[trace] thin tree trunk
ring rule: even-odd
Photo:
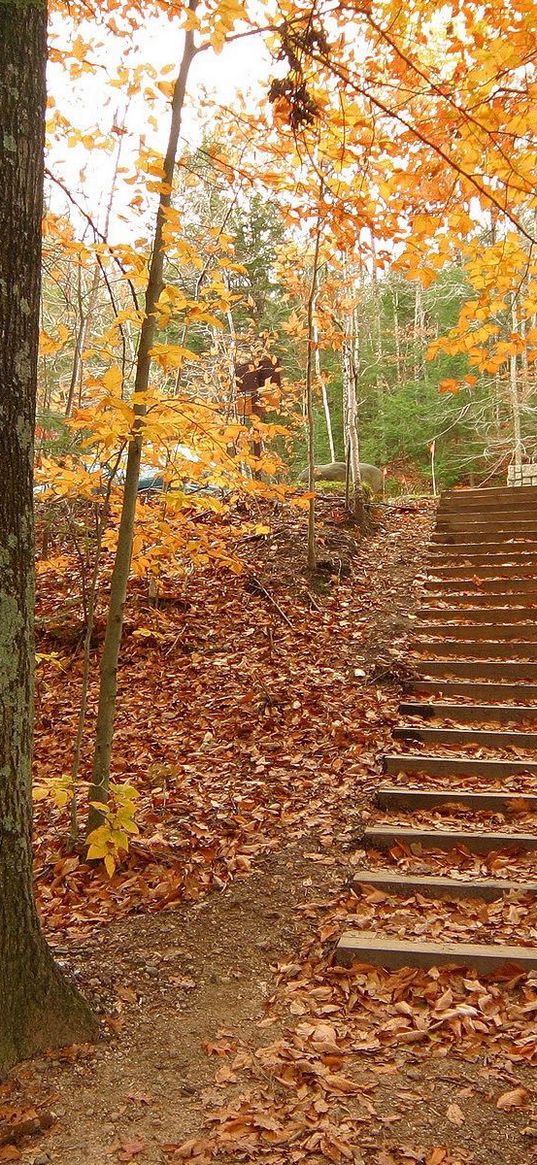
[[[308,514],[308,530],[307,563],[308,569],[313,572],[316,568],[315,509],[315,490],[314,423],[313,394],[313,375],[314,309],[317,292],[317,284],[321,230],[321,212],[320,205],[324,190],[324,181],[321,177],[319,192],[319,210],[316,227],[312,275],[307,307],[307,353],[305,390],[308,445],[308,488],[310,495]]]
[[[416,282],[415,287],[414,335],[414,362],[413,377],[416,385],[420,379],[423,371],[422,345],[423,325],[424,324],[421,285]]]
[[[377,367],[376,382],[382,446],[382,462],[386,461],[387,454],[386,449],[386,436],[385,403],[384,399],[385,383],[383,368],[384,358],[382,331],[382,316],[377,267],[376,240],[371,230],[372,274],[372,284],[375,320],[374,334],[375,338],[375,358]]]
[[[397,286],[392,289],[392,295],[394,319],[394,339],[395,349],[396,371],[396,383],[399,388],[402,382],[401,373],[401,354],[400,345],[399,322],[399,299]]]
[[[325,381],[322,374],[319,346],[319,332],[314,313],[313,326],[313,334],[314,354],[315,370],[321,393],[331,461],[335,462],[336,458],[330,409]]]
[[[365,532],[367,525],[362,484],[361,480],[358,423],[358,390],[360,363],[358,328],[358,312],[355,304],[351,313],[346,319],[343,346],[343,373],[345,413],[344,418],[344,427],[346,438],[347,473],[346,504],[353,514],[361,531]],[[349,476],[352,481],[352,505],[350,501]],[[344,268],[347,275],[346,262]]]
[[[31,834],[32,824],[31,779],[34,663],[33,624],[34,597],[33,450],[39,334],[47,13],[45,5],[5,3],[0,4],[0,283],[0,375],[2,414],[0,429],[0,463],[3,469],[0,496],[0,867],[0,1073],[18,1060],[41,1050],[93,1036],[97,1025],[78,990],[63,977],[41,933],[33,895]]]
[[[359,373],[355,343],[355,338],[353,334],[346,336],[344,349],[347,366],[347,422],[346,426],[348,434],[348,463],[353,486],[352,501],[352,511],[359,527],[364,533],[366,526],[366,518],[360,468],[360,457],[358,427],[357,394],[358,377]]]
[[[513,461],[515,471],[521,469],[523,457],[523,447],[521,427],[521,418],[520,399],[517,370],[517,359],[514,352],[510,357],[510,368],[509,385],[512,421],[513,447],[512,445]],[[517,328],[517,315],[515,299],[513,295],[512,302],[512,329],[516,334]]]
[[[164,168],[145,303],[145,312],[139,344],[134,389],[135,395],[133,434],[128,446],[127,463],[117,547],[113,570],[106,631],[100,667],[100,684],[92,778],[88,801],[106,804],[108,798],[113,734],[117,695],[117,673],[127,587],[131,564],[136,504],[142,452],[144,419],[146,412],[143,396],[148,389],[152,350],[157,332],[157,304],[164,285],[163,229],[170,202],[188,74],[196,52],[192,29],[185,33],[183,54],[173,94],[170,130]],[[88,817],[88,833],[99,826],[104,819],[100,809],[90,805]],[[190,0],[189,9],[194,12],[198,0]]]

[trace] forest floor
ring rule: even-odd
[[[0,1160],[20,1160],[30,1165],[102,1165],[108,1161],[160,1165],[256,1162],[281,1165],[352,1162],[356,1165],[524,1165],[537,1161],[537,1121],[532,1066],[537,1056],[537,987],[529,976],[489,982],[464,973],[334,968],[331,955],[340,932],[357,913],[367,926],[369,906],[349,886],[357,841],[368,814],[406,671],[405,644],[420,591],[419,571],[433,516],[429,503],[379,509],[373,534],[357,545],[334,502],[323,503],[320,535],[327,582],[314,590],[303,573],[304,516],[276,521],[272,533],[246,545],[244,574],[191,578],[164,608],[147,608],[139,591],[131,599],[123,656],[116,770],[141,788],[140,837],[114,878],[61,849],[62,812],[39,802],[36,832],[36,885],[48,938],[102,1018],[103,1037],[96,1046],[74,1048],[21,1065],[0,1089]],[[66,742],[73,739],[80,680],[79,656],[50,631],[53,607],[46,582],[40,593],[42,649],[59,657],[43,664],[38,695],[37,775],[54,777],[67,769]],[[418,901],[414,914],[426,921],[453,926],[453,906]]]

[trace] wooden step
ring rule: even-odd
[[[482,504],[488,499],[500,497],[507,499],[535,498],[537,502],[537,486],[512,486],[503,484],[494,486],[482,485],[476,486],[453,487],[442,492],[441,502],[454,498],[459,502],[475,500]]]
[[[482,562],[477,563],[462,555],[457,563],[437,563],[430,560],[424,565],[429,578],[453,579],[470,578],[490,579],[505,578],[513,578],[528,579],[535,573],[535,561],[529,563],[519,559],[515,562],[510,562],[509,555],[498,555],[496,562]]]
[[[522,532],[495,530],[493,537],[491,531],[483,530],[470,531],[462,529],[458,530],[436,529],[431,536],[430,543],[430,550],[444,546],[458,546],[463,547],[468,544],[475,544],[476,541],[480,541],[484,544],[494,544],[496,548],[516,544],[521,550],[524,546],[529,549],[534,547],[537,541],[537,524],[535,530]]]
[[[476,704],[430,703],[403,701],[398,708],[402,716],[418,716],[426,720],[436,719],[441,720],[453,720],[464,723],[499,723],[531,720],[537,722],[537,707],[532,708],[521,705],[489,704]],[[471,694],[474,685],[469,685]]]
[[[532,732],[521,732],[505,730],[499,731],[485,729],[469,728],[422,727],[411,725],[403,725],[394,728],[392,734],[394,739],[434,744],[463,745],[469,744],[489,748],[510,748],[533,749],[537,752],[537,734]]]
[[[537,794],[516,794],[511,792],[481,791],[477,792],[463,788],[453,789],[429,789],[398,786],[381,786],[376,792],[376,802],[382,810],[394,810],[431,809],[453,805],[461,805],[476,811],[484,811],[509,815],[522,812],[534,812],[537,808]]]
[[[486,678],[504,680],[514,680],[520,683],[526,679],[535,679],[537,675],[537,665],[535,661],[524,662],[520,660],[511,660],[449,659],[424,659],[420,658],[413,661],[415,674],[420,678],[435,677],[458,679],[471,678],[482,679]]]
[[[480,699],[484,700],[487,705],[492,701],[496,700],[500,703],[512,699],[515,703],[525,699],[537,704],[537,686],[526,684],[505,684],[490,682],[468,682],[456,680],[443,679],[440,677],[436,679],[417,679],[407,682],[404,686],[405,693],[409,695],[434,696],[442,695],[448,697],[461,696],[473,701]]]
[[[386,754],[383,759],[384,772],[389,775],[422,773],[431,776],[454,776],[458,774],[462,776],[483,776],[493,780],[511,776],[537,774],[537,761],[529,759],[520,760],[508,759],[479,759],[472,757],[435,756],[423,753],[413,754]]]
[[[438,829],[416,828],[388,824],[372,826],[365,830],[363,837],[364,848],[383,851],[389,850],[395,845],[400,845],[408,849],[418,845],[420,851],[433,849],[445,852],[461,848],[473,853],[486,854],[502,851],[528,852],[537,849],[537,833],[510,833],[503,831],[488,832],[453,829]]]
[[[506,595],[492,591],[474,589],[470,592],[462,591],[459,586],[451,591],[447,588],[441,588],[436,595],[429,590],[424,597],[424,606],[430,607],[436,610],[451,609],[459,609],[463,612],[468,609],[502,608],[508,610],[523,610],[531,618],[533,612],[537,610],[537,590],[509,591]]]
[[[492,901],[509,894],[520,896],[537,894],[537,883],[516,882],[490,878],[475,880],[464,880],[451,877],[437,877],[407,873],[399,874],[390,870],[358,870],[353,874],[352,883],[355,889],[374,889],[386,894],[407,897],[416,896],[439,899],[478,899],[486,901]]]
[[[441,524],[437,522],[432,539],[431,549],[445,539],[446,543],[450,543],[452,537],[458,538],[461,544],[484,541],[496,543],[496,549],[503,549],[503,545],[513,545],[513,541],[527,545],[535,545],[537,541],[537,522],[531,522],[509,525],[504,524],[499,527],[480,522],[475,522],[471,525]]]
[[[460,659],[522,661],[537,659],[537,642],[512,641],[496,642],[488,640],[478,641],[468,639],[464,640],[450,639],[423,639],[415,638],[412,643],[410,651],[413,658],[425,655],[429,658],[434,655],[436,659],[456,658]]]
[[[481,973],[490,973],[502,967],[512,966],[524,971],[537,969],[537,949],[529,947],[515,947],[499,945],[469,944],[440,942],[428,943],[416,940],[397,940],[387,937],[383,939],[370,932],[350,930],[343,933],[336,948],[335,961],[338,965],[349,966],[358,963],[370,966],[379,966],[389,970],[396,970],[406,967],[417,967],[428,968],[447,965],[470,967]]]
[[[524,512],[520,509],[515,512],[506,511],[502,513],[486,510],[470,512],[457,512],[449,514],[443,510],[437,511],[436,528],[460,528],[471,529],[479,527],[488,528],[495,531],[505,529],[525,529],[529,527],[537,526],[537,505]]]
[[[467,578],[453,580],[431,579],[427,578],[424,583],[425,591],[435,593],[439,598],[454,594],[458,595],[480,593],[499,594],[505,597],[512,593],[523,594],[531,594],[537,598],[537,579],[510,578],[502,579],[477,579],[471,576]]]
[[[506,567],[511,567],[516,575],[525,570],[525,578],[531,573],[537,574],[537,554],[525,552],[508,552],[488,555],[483,553],[470,555],[465,552],[452,553],[446,550],[432,555],[425,561],[425,573],[430,576],[435,574],[440,570],[460,570],[464,568],[467,574],[498,568],[503,571]]]
[[[480,540],[474,543],[466,543],[461,548],[449,543],[445,545],[433,543],[429,545],[426,561],[435,561],[445,556],[451,563],[458,555],[470,561],[481,558],[490,559],[494,562],[508,556],[521,560],[534,560],[537,556],[537,543],[510,541],[497,545],[495,541],[487,542]]]
[[[421,630],[423,626],[422,621],[433,620],[441,625],[448,627],[461,627],[472,626],[477,630],[477,624],[492,624],[498,626],[505,626],[515,624],[522,624],[532,628],[536,626],[532,607],[518,608],[512,608],[492,606],[478,607],[455,607],[423,607],[418,610],[416,626]]]
[[[505,641],[512,643],[528,643],[537,640],[537,622],[495,624],[492,620],[488,622],[480,622],[474,625],[470,622],[460,623],[441,622],[424,624],[420,622],[415,626],[418,638],[427,637],[432,640],[438,637],[448,640],[467,640],[473,642],[477,640],[483,640],[494,643]]]
[[[476,514],[505,516],[504,515],[526,516],[537,510],[537,499],[531,506],[527,500],[515,503],[502,499],[490,499],[487,505],[482,505],[477,502],[460,506],[456,506],[450,501],[438,505],[436,513],[438,517],[445,518],[466,514],[470,517]]]

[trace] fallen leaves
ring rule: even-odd
[[[140,583],[134,584],[127,612],[114,756],[115,780],[135,785],[140,795],[136,814],[142,835],[131,842],[130,853],[110,878],[78,856],[58,854],[58,839],[67,829],[67,812],[42,801],[36,807],[36,879],[41,911],[49,930],[82,935],[98,922],[135,910],[159,910],[179,901],[193,901],[237,877],[247,876],[257,856],[277,846],[282,835],[300,837],[307,827],[328,835],[341,805],[350,804],[348,831],[359,814],[355,802],[357,784],[373,774],[378,750],[388,737],[394,694],[352,676],[356,655],[356,627],[363,645],[369,635],[377,652],[387,600],[392,608],[407,605],[413,562],[400,569],[401,544],[414,547],[417,529],[424,536],[431,520],[428,512],[388,515],[395,538],[380,531],[357,566],[359,577],[343,577],[312,607],[303,567],[303,517],[292,514],[268,540],[243,547],[251,575],[254,554],[256,574],[294,623],[290,628],[264,594],[247,588],[247,571],[236,577],[207,569],[167,594],[162,587],[159,607],[148,609]],[[39,625],[45,628],[71,678],[42,658],[37,703],[36,762],[41,779],[58,780],[68,767],[75,736],[81,677],[81,656],[61,639],[71,629],[80,583],[76,560],[62,578],[44,575],[39,584]],[[332,554],[351,555],[353,537],[335,522],[328,507],[320,537]],[[93,658],[88,712],[89,736],[95,714],[97,657]],[[334,866],[340,853],[311,850],[311,863]],[[58,585],[71,588],[63,597],[69,626],[64,628]],[[83,751],[83,776],[90,778],[91,748]],[[78,798],[83,807],[87,788],[82,782]]]
[[[453,1101],[448,1107],[446,1113],[447,1119],[453,1124],[458,1127],[462,1127],[465,1121],[465,1116],[459,1104]]]
[[[506,1092],[501,1095],[496,1102],[496,1109],[503,1111],[507,1111],[524,1107],[526,1105],[529,1094],[527,1088],[519,1087]]]

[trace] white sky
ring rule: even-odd
[[[191,146],[199,142],[211,97],[224,107],[238,103],[238,92],[260,93],[261,86],[266,88],[271,66],[270,57],[259,35],[226,45],[220,55],[208,50],[196,57],[191,66],[181,135]],[[107,137],[114,115],[123,115],[126,102],[121,90],[109,86],[108,78],[120,63],[126,47],[126,39],[108,34],[105,40],[101,30],[100,45],[91,54],[93,69],[72,80],[62,65],[55,62],[49,63],[48,90],[58,109],[77,129],[90,134],[98,127]],[[69,147],[64,136],[50,146],[47,165],[65,184],[100,226],[110,187],[115,158],[101,149],[89,152],[82,146]],[[169,107],[163,95],[158,109],[144,101],[143,93],[130,100],[126,122],[128,133],[123,140],[121,164],[129,167],[137,154],[140,136],[145,134],[147,146],[164,152],[169,124]],[[167,20],[149,19],[137,44],[130,44],[130,65],[141,63],[153,65],[159,72],[167,66],[177,67],[181,55],[183,34]],[[133,233],[140,232],[140,223],[132,224],[132,212],[127,211],[133,188],[119,184],[110,233],[111,242],[132,241]],[[68,56],[73,34],[71,26],[65,22],[53,25],[51,42]],[[51,208],[60,212],[68,206],[64,194],[50,184]],[[76,31],[88,40],[96,31],[89,26]],[[151,114],[158,116],[158,131],[151,127],[148,120]],[[172,81],[176,68],[164,78]],[[121,221],[122,212],[129,221]]]

